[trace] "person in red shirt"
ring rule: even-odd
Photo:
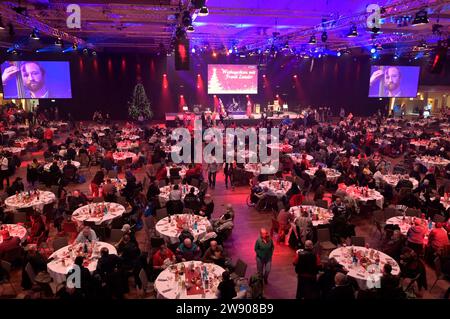
[[[430,258],[430,262],[433,258],[435,253],[436,254],[440,254],[445,247],[445,246],[449,244],[449,241],[447,232],[443,227],[442,223],[438,221],[435,225],[435,228],[430,231],[428,238],[428,249],[427,251]]]
[[[302,154],[301,167],[305,170],[309,169],[311,166],[311,165],[308,159],[307,158],[307,154]]]
[[[90,144],[92,145],[89,145],[88,149],[89,155],[92,155],[96,153],[97,149],[97,148],[95,144]]]
[[[153,267],[155,271],[161,271],[167,268],[167,265],[174,263],[176,260],[175,254],[169,249],[167,247],[165,244],[162,244],[159,249],[153,256]]]
[[[1,233],[2,239],[3,237],[3,241],[4,242],[0,243],[0,260],[4,260],[10,262],[12,261],[8,259],[8,254],[13,251],[14,251],[19,248],[20,248],[20,239],[17,237],[12,237],[9,232],[10,231],[4,230]]]
[[[44,132],[44,138],[46,141],[49,147],[52,145],[53,133],[53,131],[48,126]]]
[[[155,175],[157,181],[165,180],[167,177],[167,169],[165,164],[162,164],[161,166],[156,173],[156,177]]]

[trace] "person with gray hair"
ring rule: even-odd
[[[334,279],[335,283],[335,286],[333,287],[328,295],[327,299],[332,300],[351,300],[355,299],[355,297],[353,289],[348,280],[347,275],[344,274],[340,272],[337,272]]]
[[[296,299],[313,299],[317,297],[318,293],[317,278],[318,270],[319,270],[317,258],[313,251],[314,246],[312,240],[306,240],[304,245],[305,249],[301,249],[297,251],[296,259],[294,262],[295,270],[297,274],[298,278],[297,290]]]
[[[273,241],[270,237],[269,232],[264,227],[260,231],[260,235],[255,244],[254,248],[256,255],[257,269],[258,273],[259,273],[263,276],[265,284],[269,283],[268,282],[268,278],[271,268],[272,258],[274,249],[274,245]]]

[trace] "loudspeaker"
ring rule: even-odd
[[[435,49],[432,56],[431,55],[430,66],[430,72],[433,73],[438,74],[436,73],[441,73],[445,65],[448,49],[448,44],[449,40],[443,40],[438,42],[438,46]]]
[[[190,59],[189,40],[186,38],[180,38],[175,41],[175,68],[177,71],[180,70],[189,70],[190,66]]]

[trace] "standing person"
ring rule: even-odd
[[[271,269],[271,265],[274,248],[274,244],[272,239],[271,239],[268,231],[264,227],[260,231],[260,236],[256,241],[254,249],[256,253],[257,271],[263,276],[265,284],[269,283],[268,282],[268,277]]]
[[[226,189],[228,189],[228,179],[230,183],[230,185],[234,190],[233,177],[234,168],[232,163],[225,163],[223,173],[224,171]]]
[[[52,146],[53,132],[50,127],[47,127],[45,131],[44,132],[44,138],[48,145],[48,149],[49,148]]]
[[[6,178],[7,185],[8,189],[10,185],[9,174],[8,158],[2,154],[0,154],[0,190],[2,190],[5,188],[4,187],[3,183]]]
[[[213,189],[215,188],[216,180],[216,176],[218,168],[218,165],[216,160],[215,157],[212,161],[212,163],[209,163],[207,167],[208,174],[208,178],[209,186]]]

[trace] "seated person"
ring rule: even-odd
[[[73,196],[70,197],[68,202],[69,208],[69,210],[74,211],[78,208],[86,205],[87,204],[87,200],[85,196],[81,194],[79,190],[75,190],[73,193]]]
[[[192,240],[190,241],[194,241],[194,237],[192,233],[187,226],[185,226],[180,234],[178,238],[180,243],[183,243],[184,241],[184,239],[188,238]]]
[[[31,227],[28,233],[27,244],[36,243],[40,236],[45,232],[46,228],[46,226],[42,219],[41,215],[39,214],[33,214],[35,215],[31,215]]]
[[[174,253],[169,249],[167,247],[165,244],[162,244],[153,256],[153,269],[157,271],[161,271],[165,269],[176,262],[176,258]]]
[[[182,262],[195,260],[199,260],[200,259],[201,251],[199,247],[188,238],[186,238],[178,247],[176,251],[177,259]]]
[[[4,260],[10,262],[11,262],[11,260],[7,260],[8,253],[12,252],[21,247],[20,244],[21,243],[20,238],[16,237],[12,237],[9,232],[10,231],[4,230],[1,233],[3,240],[1,244],[0,242],[0,260]]]
[[[124,234],[122,239],[118,245],[117,250],[118,254],[122,259],[124,267],[129,268],[133,268],[137,263],[138,259],[140,255],[140,250],[137,244],[131,240],[130,235],[128,234]]]
[[[94,241],[98,241],[98,238],[94,230],[89,227],[90,226],[85,226],[81,232],[78,235],[75,241],[77,243],[90,243]]]
[[[218,245],[217,241],[213,240],[210,243],[210,247],[206,250],[204,255],[203,258],[203,262],[208,263],[213,263],[222,267],[225,267],[225,263],[226,259],[224,254],[224,250],[222,246]]]
[[[230,300],[237,296],[235,285],[234,281],[230,278],[230,272],[226,271],[222,273],[222,280],[218,285],[216,294],[218,298],[219,299],[226,300]]]
[[[211,215],[213,214],[214,210],[214,203],[210,194],[206,194],[202,200],[200,209],[199,213],[200,215],[209,218],[207,219],[211,219]]]
[[[199,210],[200,206],[200,201],[197,195],[195,195],[195,188],[191,187],[189,193],[185,195],[184,202],[184,207],[187,208],[191,209],[195,212],[197,212]]]
[[[8,197],[9,196],[11,196],[17,193],[19,193],[23,192],[25,188],[21,177],[17,177],[11,185],[7,190]]]

